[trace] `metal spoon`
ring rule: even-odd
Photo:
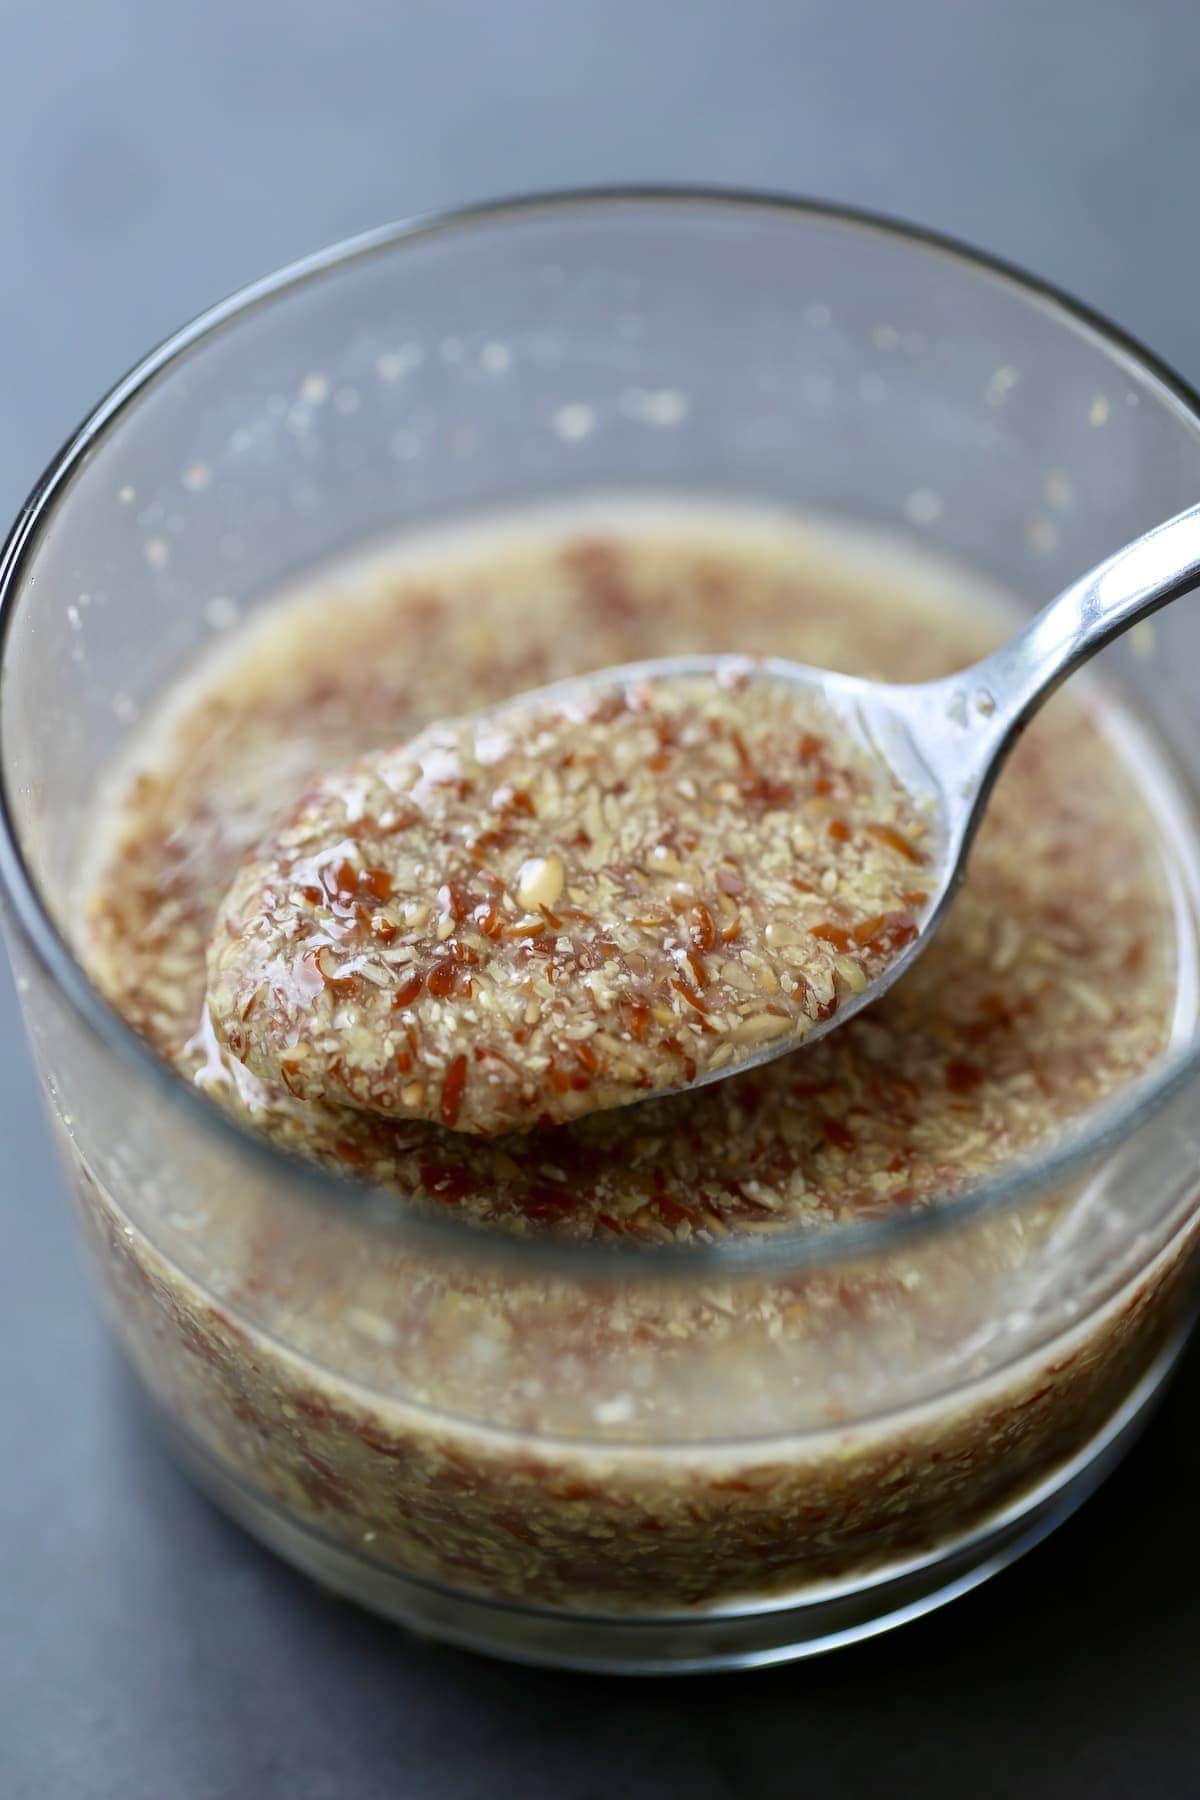
[[[433,1117],[448,1126],[491,1134],[676,1091],[680,1071],[689,1089],[747,1071],[816,1040],[878,999],[926,948],[951,902],[998,772],[1025,723],[1071,672],[1123,630],[1200,583],[1200,505],[1130,543],[1064,592],[998,651],[949,678],[910,686],[876,683],[780,659],[690,655],[604,669],[517,696],[485,712],[435,727],[377,760],[328,777],[294,816],[244,863],[218,920],[210,962],[209,1006],[229,1048],[255,1071],[306,1097],[352,1103],[387,1117]],[[452,848],[476,820],[473,780],[497,781],[513,746],[522,759],[520,780],[494,792],[522,793],[540,850],[502,878],[538,933],[566,926],[551,910],[563,885],[563,860],[542,833],[550,819],[530,798],[544,750],[553,775],[557,739],[538,723],[549,715],[586,734],[589,720],[621,719],[632,691],[643,711],[657,683],[669,688],[690,676],[735,696],[745,721],[779,716],[781,699],[793,717],[834,718],[855,752],[883,767],[922,815],[919,919],[908,918],[890,959],[863,970],[826,1014],[804,1007],[802,1034],[775,1026],[778,1009],[762,1016],[773,1029],[723,1037],[715,1067],[673,1048],[662,1067],[663,1086],[652,1080],[655,1039],[625,1073],[608,1052],[572,1076],[563,1062],[583,1040],[571,1028],[571,988],[548,979],[532,1014],[485,1002],[491,959],[512,951],[494,906],[452,882],[439,889],[439,914],[420,904],[411,954],[376,966],[374,906],[404,904],[398,923],[382,915],[389,943],[439,867],[438,832]],[[399,827],[389,820],[398,793],[417,808]],[[473,921],[479,944],[459,943],[455,931]],[[411,849],[408,833],[421,823],[431,843]],[[525,846],[511,827],[505,849],[515,858]],[[584,980],[579,1003],[595,1011],[595,996]],[[683,999],[703,1015],[707,1007],[689,988]],[[462,992],[468,1004],[447,1006],[445,996]],[[469,972],[461,988],[453,950]],[[558,1075],[553,1098],[541,1072]],[[397,870],[388,866],[394,840],[399,846]],[[512,991],[527,992],[520,970]]]

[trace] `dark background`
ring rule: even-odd
[[[1194,0],[398,0],[0,0],[0,510],[10,515],[39,468],[100,391],[153,341],[230,288],[328,240],[407,212],[524,189],[622,179],[769,185],[892,211],[983,244],[1077,291],[1199,381],[1200,14]],[[0,1800],[274,1800],[355,1800],[367,1796],[584,1800],[775,1795],[1188,1796],[1200,1793],[1198,1522],[1200,1355],[1194,1353],[1135,1457],[1059,1536],[976,1595],[902,1633],[821,1661],[756,1675],[636,1683],[524,1671],[425,1646],[329,1600],[257,1549],[193,1493],[159,1448],[104,1337],[82,1275],[6,975],[0,993],[0,1120],[5,1202],[0,1250]]]

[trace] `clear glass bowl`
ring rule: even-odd
[[[327,252],[224,303],[155,353],[101,404],[31,496],[3,554],[2,857],[10,947],[38,1063],[112,1321],[184,1458],[218,1499],[268,1543],[324,1583],[422,1631],[513,1657],[617,1670],[698,1668],[781,1660],[879,1631],[967,1588],[1062,1518],[1114,1460],[1144,1415],[1187,1325],[1197,1197],[1197,1045],[1184,1041],[1153,1075],[1037,1163],[929,1214],[768,1242],[637,1250],[505,1241],[315,1172],[247,1134],[151,1054],[95,992],[75,955],[80,844],[100,779],[158,695],[233,610],[249,611],[314,564],[428,522],[609,489],[765,499],[912,540],[1037,603],[1124,540],[1193,501],[1200,482],[1200,403],[1139,347],[1063,298],[984,258],[884,221],[754,196],[643,192],[550,197],[389,229]],[[1180,835],[1190,834],[1200,768],[1193,623],[1186,604],[1163,614],[1151,648],[1115,647],[1106,664],[1166,745],[1176,773]],[[772,1347],[761,1303],[817,1306],[833,1292],[874,1294],[847,1328]],[[581,1317],[614,1325],[581,1361],[575,1336]],[[242,1280],[252,1246],[271,1245],[268,1282]],[[387,1317],[360,1304],[384,1285]],[[974,1269],[969,1306],[954,1273]]]

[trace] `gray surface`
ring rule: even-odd
[[[754,0],[402,0],[335,7],[330,0],[5,0],[0,12],[6,81],[0,113],[0,508],[10,513],[44,460],[99,391],[153,340],[230,287],[327,239],[411,210],[523,188],[623,178],[765,183],[892,210],[984,243],[1076,289],[1200,378],[1195,204],[1200,124],[1194,93],[1200,26],[1193,0],[976,1]],[[1200,1729],[1195,1718],[1197,1357],[1137,1457],[1057,1540],[974,1599],[893,1639],[799,1670],[686,1684],[627,1684],[523,1673],[420,1646],[324,1599],[248,1543],[194,1495],[161,1454],[106,1344],[84,1286],[7,983],[0,1043],[7,1223],[0,1269],[0,1522],[0,1795],[165,1800],[251,1795],[326,1800],[382,1795],[608,1797],[866,1793],[1193,1794],[1200,1786]]]

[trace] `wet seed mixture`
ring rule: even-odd
[[[873,980],[918,933],[926,821],[900,785],[819,699],[731,657],[710,673],[639,680],[427,729],[414,740],[321,778],[242,867],[219,914],[209,956],[209,1004],[218,1039],[253,1072],[297,1097],[489,1135],[556,1122],[690,1084],[762,1049],[797,1043]]]
[[[688,737],[705,710],[698,700],[612,720],[607,748],[636,744],[656,782],[675,783],[669,810],[645,799],[661,851],[650,909],[621,885],[628,852],[599,809],[565,785],[547,842],[539,807],[526,811],[510,754],[477,808],[484,769],[441,816],[454,839],[453,865],[407,877],[401,893],[375,836],[386,753],[429,726],[587,669],[687,651],[781,656],[888,679],[924,679],[964,665],[1002,636],[1002,624],[827,558],[799,529],[727,530],[718,522],[512,531],[329,582],[232,637],[219,663],[177,698],[115,806],[87,901],[85,958],[102,990],[158,1051],[259,1131],[335,1170],[521,1233],[710,1241],[926,1206],[1027,1152],[1145,1070],[1167,1043],[1175,976],[1173,915],[1152,815],[1114,743],[1076,694],[1061,695],[1030,729],[1001,779],[959,900],[932,946],[880,1004],[796,1055],[703,1089],[506,1136],[484,1138],[510,1115],[564,1117],[609,1068],[645,1071],[647,1047],[683,1073],[728,1040],[705,1022],[809,1019],[905,933],[922,897],[916,825],[880,814],[899,841],[869,837],[873,891],[847,898],[838,865],[798,853],[796,900],[745,913],[736,846],[689,848]],[[805,829],[825,854],[845,796],[819,792],[828,742],[807,755],[792,721],[787,774],[763,745],[782,723],[764,718],[761,742],[715,734],[706,779],[729,783],[714,817],[744,833],[772,818],[776,782],[789,788],[778,831]],[[505,1003],[537,1004],[528,1042],[548,1061],[494,1085],[482,1078],[493,1042],[483,1012],[468,1063],[446,1060],[439,1008],[478,1006],[482,943],[504,944]],[[206,1005],[206,956],[222,904],[244,858],[265,842],[231,895],[225,919],[242,932],[256,896],[279,887],[291,937],[259,946],[289,968],[249,1048],[246,987],[261,971],[214,948],[214,1024]],[[321,1032],[350,999],[370,1036],[386,1011],[388,1067],[364,1055],[335,1071]],[[611,959],[582,921],[600,881],[613,881],[633,937]],[[561,982],[592,981],[596,1028],[573,1044],[558,1039],[552,1007]],[[790,963],[789,931],[821,947],[814,974]],[[641,956],[670,972],[666,993],[639,988]],[[347,823],[337,857],[325,861],[331,806]],[[322,851],[304,867],[306,821],[315,806]],[[363,957],[390,971],[375,984]]]

